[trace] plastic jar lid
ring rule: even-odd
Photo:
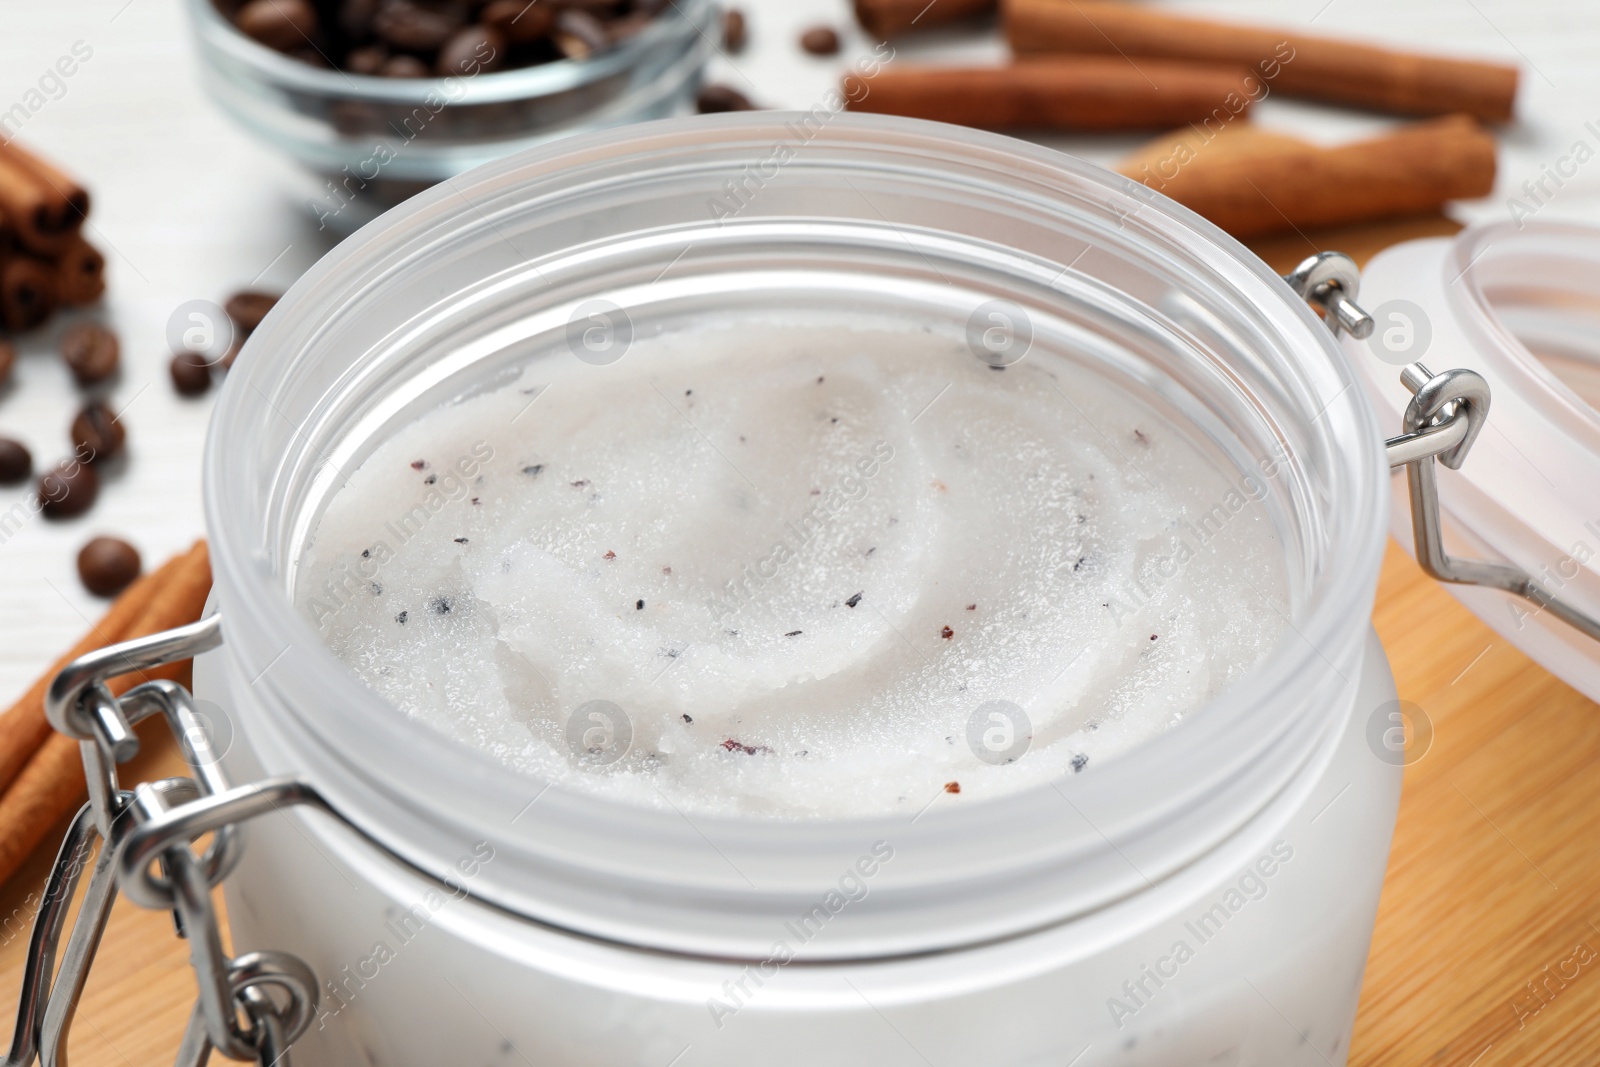
[[[1378,325],[1367,341],[1344,339],[1388,434],[1397,432],[1411,394],[1400,381],[1399,366],[1419,360],[1435,370],[1460,367],[1477,372],[1488,382],[1493,401],[1483,430],[1461,469],[1438,471],[1446,544],[1452,555],[1502,560],[1520,567],[1550,591],[1592,617],[1600,610],[1600,421],[1600,229],[1563,225],[1503,223],[1395,246],[1374,258],[1362,273],[1362,297]],[[1503,637],[1591,699],[1600,699],[1600,645],[1531,602],[1480,586],[1446,585],[1448,590]],[[1404,478],[1397,469],[1391,531],[1408,551],[1414,551]]]

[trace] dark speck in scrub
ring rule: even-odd
[[[998,371],[1003,371],[1008,368],[1004,365],[999,365],[991,363],[987,364],[991,370]]]
[[[859,604],[864,593],[858,592],[845,601],[846,606],[853,609],[855,607]]]
[[[522,467],[522,473],[531,477],[539,475],[544,468],[544,464],[533,464]]]
[[[637,599],[635,606],[636,610],[643,610],[645,606],[645,601],[642,599]]]
[[[380,583],[373,581],[370,584],[373,595],[378,596],[382,596],[382,587]]]
[[[430,609],[433,613],[441,615],[448,614],[452,609],[452,601],[447,597],[437,597],[430,604]]]
[[[588,480],[584,479],[579,479],[568,484],[575,488],[582,488],[590,484]]]
[[[364,549],[361,554],[361,557],[365,559],[371,557],[371,553],[370,549]]]
[[[1148,446],[1149,440],[1145,434],[1140,429],[1134,428],[1133,433],[1136,440],[1142,445]]]
[[[465,544],[469,543],[469,539],[464,537],[459,537],[453,539],[455,543],[460,544]]]
[[[1080,772],[1086,766],[1089,761],[1088,755],[1082,753],[1073,755],[1071,763],[1074,773]]]
[[[788,637],[800,636],[803,632],[802,630],[796,630],[787,633],[783,636]]]
[[[874,554],[876,550],[876,545],[867,549],[864,554],[865,557],[870,557]]]
[[[431,485],[435,484],[437,481],[437,475],[429,473],[424,480],[424,484]]]
[[[691,725],[693,724],[693,720],[691,716],[685,713],[681,717],[684,723]]]
[[[975,611],[977,607],[977,603],[973,603],[966,606],[965,610],[970,611]]]
[[[609,550],[601,557],[607,561],[614,561],[617,557],[615,551]]]
[[[426,469],[428,465],[425,460],[415,460],[417,461],[412,461],[410,465],[413,470],[420,471]]]
[[[395,617],[395,621],[399,624],[404,625],[408,618],[408,611],[400,611]]]
[[[940,636],[946,640],[951,640],[954,635],[954,630],[949,626],[947,625],[941,628]]]

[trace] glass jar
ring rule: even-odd
[[[1050,150],[971,130],[876,116],[758,113],[655,123],[534,148],[413,199],[341,245],[295,285],[249,340],[218,403],[204,461],[207,519],[226,643],[196,661],[196,693],[230,712],[235,736],[222,765],[232,781],[290,773],[311,781],[343,819],[297,810],[254,822],[227,894],[235,947],[285,949],[308,962],[324,984],[317,1020],[294,1047],[298,1064],[508,1062],[627,1065],[866,1064],[1320,1064],[1344,1060],[1399,794],[1399,761],[1370,738],[1395,690],[1368,621],[1384,539],[1387,496],[1382,444],[1372,412],[1329,331],[1277,276],[1217,228],[1141,186]],[[565,337],[579,307],[601,299],[621,311],[634,335],[776,317],[798,324],[863,323],[961,336],[990,300],[1020,309],[1035,346],[1065,353],[1171,412],[1175,428],[1264,503],[1282,548],[1288,595],[1283,640],[1240,681],[1170,730],[1087,772],[972,806],[939,805],[907,817],[796,820],[698,816],[640,808],[546,786],[439,736],[380,700],[332,655],[291,602],[297,562],[326,501],[375,445],[418,414],[533,359],[572,359]]]
[[[302,188],[306,208],[322,227],[346,234],[420,190],[488,161],[560,136],[672,115],[688,109],[721,30],[716,0],[683,0],[669,4],[639,32],[594,57],[461,77],[391,78],[360,75],[312,66],[264,46],[240,33],[218,10],[214,0],[186,0],[205,91],[240,126],[316,176]]]

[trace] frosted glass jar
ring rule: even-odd
[[[505,1062],[642,1067],[751,1064],[1281,1064],[1343,1061],[1399,793],[1399,766],[1370,735],[1395,691],[1368,621],[1386,522],[1385,465],[1376,422],[1330,334],[1286,285],[1223,233],[1140,186],[1052,151],[991,135],[898,119],[765,113],[659,123],[568,140],[489,165],[396,209],[346,242],[297,284],[250,339],[219,402],[205,460],[205,491],[225,645],[196,662],[196,694],[230,711],[234,737],[222,765],[233,781],[291,772],[312,782],[349,824],[299,810],[256,822],[227,895],[235,948],[286,949],[307,961],[324,982],[319,1018],[294,1048],[300,1064]],[[543,786],[433,733],[385,704],[338,662],[291,604],[295,560],[344,472],[411,417],[528,358],[574,358],[565,338],[580,306],[600,299],[625,309],[635,334],[760,311],[817,323],[860,322],[962,332],[989,300],[1021,308],[1033,344],[1066,353],[1174,413],[1175,426],[1261,500],[1281,540],[1289,596],[1284,640],[1246,677],[1172,729],[1085,773],[974,805],[934,804],[914,816],[868,819],[688,818]]]

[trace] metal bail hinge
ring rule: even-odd
[[[1467,369],[1455,369],[1435,374],[1419,362],[1402,368],[1401,381],[1414,396],[1405,413],[1404,433],[1385,441],[1390,468],[1406,467],[1414,536],[1415,558],[1425,573],[1440,581],[1494,588],[1521,597],[1592,638],[1600,639],[1600,621],[1559,597],[1519,567],[1507,563],[1462,559],[1449,555],[1445,549],[1435,461],[1451,469],[1459,469],[1486,420],[1490,406],[1490,389],[1483,377]]]
[[[115,698],[104,684],[114,676],[192,657],[222,643],[221,617],[216,615],[192,624],[91,652],[67,665],[53,681],[46,696],[46,714],[57,731],[80,740],[90,798],[74,821],[51,872],[29,947],[12,1043],[0,1067],[61,1067],[72,1018],[117,890],[145,907],[174,910],[194,968],[199,995],[177,1057],[177,1067],[204,1067],[214,1050],[231,1059],[288,1067],[288,1049],[314,1019],[319,996],[316,976],[302,960],[281,951],[253,951],[231,958],[224,951],[211,891],[237,862],[241,845],[239,822],[301,803],[328,809],[314,788],[288,777],[230,787],[188,689],[169,680],[149,681]],[[166,779],[123,790],[116,769],[138,747],[132,726],[150,716],[162,716],[183,753],[193,777]],[[100,841],[82,905],[68,935],[59,970],[52,973],[70,902],[97,837]],[[197,854],[192,843],[209,832],[211,843]]]
[[[1283,280],[1303,299],[1324,311],[1326,324],[1337,337],[1342,328],[1358,339],[1366,339],[1374,330],[1374,319],[1355,301],[1359,293],[1360,272],[1354,261],[1347,255],[1334,251],[1324,251],[1302,260]]]

